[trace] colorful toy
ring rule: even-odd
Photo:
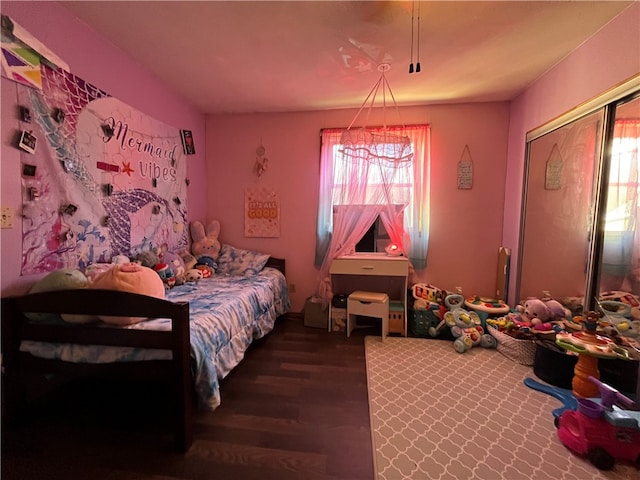
[[[599,470],[608,470],[612,469],[616,460],[635,463],[636,467],[640,468],[640,411],[624,410],[614,404],[618,403],[629,408],[634,407],[634,402],[615,389],[592,376],[588,379],[598,387],[600,394],[600,401],[579,397],[577,410],[566,410],[558,417],[554,421],[560,441],[569,449],[580,455],[585,455]]]
[[[486,317],[491,316],[507,314],[510,310],[510,307],[502,300],[482,297],[476,295],[465,299],[464,303],[467,308],[479,312]]]
[[[629,306],[629,311],[627,316],[633,320],[640,320],[640,299],[632,293],[624,291],[606,291],[600,293],[599,298],[603,303],[608,302],[619,302]]]
[[[445,298],[445,304],[449,307],[454,307],[445,313],[443,318],[437,326],[429,329],[430,336],[436,337],[441,329],[446,325],[450,327],[452,334],[455,338],[453,346],[458,353],[463,353],[475,346],[479,345],[486,348],[493,348],[497,346],[497,341],[489,334],[485,333],[484,329],[481,325],[481,319],[475,311],[468,311],[458,306],[462,304],[463,298],[461,295],[450,295]]]
[[[598,358],[613,358],[631,360],[627,350],[619,346],[611,339],[596,333],[597,323],[601,313],[593,311],[584,311],[584,317],[585,330],[577,332],[561,332],[556,334],[556,344],[567,350],[578,353],[578,360],[575,366],[572,387],[574,395],[585,398],[597,396],[599,390],[593,383],[589,382],[589,377],[598,377]]]
[[[599,358],[616,358],[630,360],[629,354],[627,350],[615,344],[613,340],[607,337],[585,331],[583,332],[560,332],[556,334],[556,344],[568,350],[581,354],[587,354]]]
[[[203,274],[203,278],[208,278],[212,276],[216,272],[217,266],[217,262],[210,256],[206,255],[202,255],[197,258],[197,262],[194,268],[201,270]]]
[[[576,398],[570,390],[554,386],[539,382],[529,377],[524,379],[524,384],[530,388],[551,395],[560,401],[562,405],[552,411],[554,418],[554,422],[556,422],[558,417],[567,410],[576,410],[578,406]]]
[[[627,337],[635,338],[640,336],[640,320],[633,319],[632,314],[632,307],[628,303],[616,301],[606,300],[607,301],[597,302],[604,316],[601,325],[606,333],[611,333],[611,330],[615,330],[617,334]]]
[[[175,274],[168,264],[164,263],[157,263],[153,268],[158,274],[162,280],[165,286],[165,288],[169,289],[174,287],[176,283],[176,278]]]
[[[432,285],[424,283],[417,283],[412,286],[411,291],[414,300],[413,309],[429,309],[429,305],[435,303],[442,304],[446,295],[445,291]]]

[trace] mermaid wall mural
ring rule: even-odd
[[[110,262],[115,255],[135,257],[139,252],[162,247],[175,252],[188,247],[186,163],[179,130],[149,117],[63,69],[43,64],[41,68],[42,89],[34,88],[16,82],[18,105],[29,113],[20,117],[20,130],[29,132],[37,140],[33,154],[26,150],[21,153],[23,196],[22,223],[23,230],[22,275],[41,273],[63,268],[83,268],[94,262]]]

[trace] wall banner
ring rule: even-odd
[[[38,89],[42,89],[41,65],[46,64],[54,68],[60,68],[70,72],[69,65],[8,16],[2,14],[1,19],[0,56],[0,71],[2,76],[9,79]]]
[[[179,131],[143,114],[69,72],[42,65],[42,91],[17,84],[19,105],[30,114],[20,122],[21,130],[28,131],[35,139],[33,152],[23,148],[21,159],[24,166],[22,174],[23,193],[23,240],[22,275],[41,273],[63,268],[82,269],[94,262],[110,262],[114,255],[134,257],[141,251],[164,246],[171,252],[188,246],[186,197],[186,161]]]
[[[270,188],[260,187],[250,187],[245,190],[245,219],[244,221],[246,237],[280,237],[280,197],[279,193]]]

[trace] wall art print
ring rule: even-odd
[[[5,14],[1,17],[0,56],[0,70],[3,76],[9,79],[38,89],[42,89],[41,70],[41,64],[45,63],[56,68],[70,70],[67,64],[27,31]]]
[[[280,237],[280,194],[272,189],[264,187],[250,187],[245,189],[245,229],[244,233],[246,237]]]
[[[23,175],[23,238],[22,275],[41,273],[63,268],[84,268],[94,262],[110,262],[115,255],[134,257],[141,251],[164,246],[170,251],[177,251],[188,246],[186,197],[186,164],[179,131],[145,115],[67,71],[41,65],[42,91],[16,83],[19,103],[31,111],[31,123],[21,123],[21,129],[30,131],[37,139],[37,148],[34,153],[21,152],[22,164],[35,167],[35,175]]]

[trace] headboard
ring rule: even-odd
[[[286,276],[285,267],[285,259],[278,258],[274,257],[269,257],[269,259],[266,264],[265,267],[271,267],[277,269],[282,272],[282,274]]]

